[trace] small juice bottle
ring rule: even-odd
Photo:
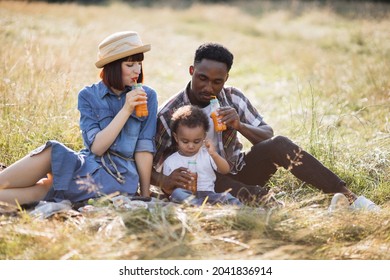
[[[217,111],[220,106],[217,98],[215,97],[217,96],[212,96],[214,97],[210,100],[211,108],[211,113],[210,115],[213,121],[215,131],[218,132],[219,132],[223,131],[227,129],[226,124],[222,123],[220,119],[222,118],[219,115],[218,117]]]
[[[135,108],[135,113],[137,117],[144,117],[148,116],[148,111],[147,104],[140,104],[142,105],[137,105]],[[142,88],[142,84],[140,83],[138,83],[134,85],[134,88]]]
[[[191,160],[189,161],[188,162],[188,167],[191,177],[192,175],[192,180],[190,185],[188,186],[190,191],[194,194],[196,194],[197,190],[197,180],[198,176],[197,171],[197,164],[195,160]]]

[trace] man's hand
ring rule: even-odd
[[[273,137],[273,131],[272,127],[268,125],[263,121],[257,126],[253,126],[252,124],[242,123],[237,112],[234,108],[230,107],[221,107],[218,112],[219,115],[222,116],[221,121],[227,124],[227,126],[236,130],[247,139],[254,145],[269,138]]]
[[[192,178],[189,173],[187,168],[181,167],[172,172],[169,176],[165,176],[161,187],[163,191],[167,194],[171,194],[175,188],[182,188],[189,189],[189,186],[191,182]]]
[[[222,118],[221,117],[221,121],[230,127],[238,131],[240,130],[241,126],[241,124],[238,113],[237,112],[234,108],[230,107],[221,107],[220,109],[219,107],[218,113]]]

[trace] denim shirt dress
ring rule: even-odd
[[[78,109],[80,113],[80,127],[85,148],[77,153],[58,141],[50,141],[32,152],[31,157],[48,147],[52,146],[51,159],[53,178],[53,186],[45,197],[45,201],[59,201],[67,199],[73,202],[82,201],[94,197],[118,192],[131,195],[135,194],[138,188],[139,178],[134,159],[134,153],[144,151],[154,154],[156,149],[154,138],[156,129],[157,95],[153,88],[143,85],[148,98],[147,106],[149,113],[147,117],[137,117],[134,112],[129,118],[119,134],[107,152],[102,156],[97,156],[90,151],[91,147],[97,133],[106,128],[124,105],[126,98],[126,90],[118,96],[111,92],[104,83],[102,81],[80,90],[78,97]]]

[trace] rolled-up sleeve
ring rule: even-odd
[[[232,88],[231,97],[232,102],[231,106],[235,107],[239,115],[240,120],[241,122],[249,124],[253,126],[260,126],[262,122],[263,118],[263,116],[258,113],[257,109],[253,106],[249,100],[241,91],[236,88]]]
[[[145,151],[153,153],[155,153],[156,149],[155,150],[155,145],[154,140],[148,140],[144,139],[142,140],[138,140],[137,143],[135,150],[137,152]]]
[[[90,149],[93,142],[97,133],[101,130],[99,124],[96,114],[92,109],[92,107],[87,97],[88,93],[85,89],[79,92],[78,101],[78,109],[80,113],[80,127],[85,145]]]

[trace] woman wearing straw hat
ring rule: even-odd
[[[12,204],[25,204],[37,202],[42,200],[58,202],[64,200],[75,202],[83,201],[90,198],[117,192],[133,195],[139,190],[141,196],[149,196],[150,179],[153,157],[155,151],[154,136],[156,128],[157,96],[156,92],[149,86],[135,87],[143,82],[142,62],[144,58],[144,53],[150,50],[151,46],[143,43],[137,33],[132,31],[125,31],[112,34],[103,40],[98,47],[98,60],[95,64],[97,68],[102,68],[100,75],[101,81],[86,87],[79,92],[78,99],[78,108],[80,112],[80,126],[85,147],[81,152],[76,152],[56,141],[49,141],[44,145],[33,151],[28,155],[5,169],[0,174],[0,201]],[[148,115],[139,117],[135,113],[135,106],[147,104]]]

